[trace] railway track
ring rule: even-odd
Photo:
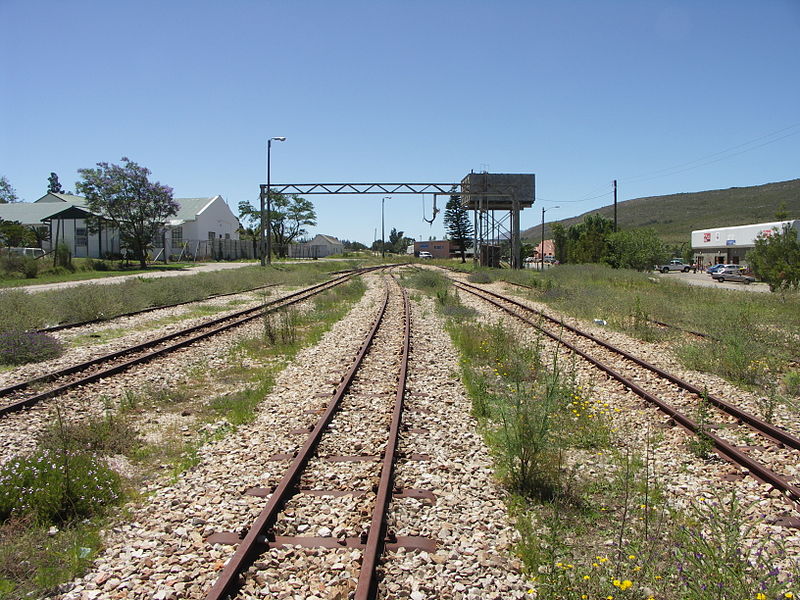
[[[775,426],[659,368],[592,335],[555,319],[515,300],[471,284],[454,281],[456,287],[483,300],[541,332],[589,362],[648,402],[656,406],[676,423],[695,435],[707,437],[721,456],[741,469],[731,477],[748,474],[778,490],[795,510],[800,510],[800,489],[797,474],[783,475],[779,472],[789,466],[800,464],[800,439],[790,432]],[[690,416],[702,401],[716,409],[713,424],[701,422]],[[793,526],[800,526],[800,520],[793,518],[784,522]],[[760,437],[756,444],[751,440],[754,433]]]
[[[323,572],[333,564],[325,559],[324,553],[355,551],[359,556],[358,574],[339,581],[341,596],[364,600],[374,598],[378,587],[379,561],[385,549],[410,548],[434,551],[435,543],[428,538],[416,536],[399,537],[387,530],[387,513],[392,497],[433,498],[426,490],[398,489],[394,486],[394,471],[397,460],[425,460],[423,456],[398,454],[398,446],[403,424],[403,410],[411,340],[410,306],[406,293],[392,280],[388,280],[385,296],[372,325],[355,358],[316,421],[296,434],[307,436],[291,454],[272,456],[273,460],[290,461],[280,481],[270,489],[250,489],[247,493],[269,499],[251,526],[239,534],[215,534],[206,541],[213,544],[236,544],[236,550],[205,597],[210,600],[233,597],[241,590],[249,598],[258,591],[253,582],[268,561],[273,571],[285,562],[297,569],[295,548],[324,549],[302,554],[309,564],[301,567],[305,581],[316,577],[321,582],[334,580],[343,563],[333,567],[333,575]],[[299,523],[316,511],[328,511],[339,516],[336,510],[331,511],[324,498],[351,498],[350,513],[320,530],[325,535],[301,536],[296,533],[308,530]],[[362,448],[358,455],[337,454],[347,448]],[[336,489],[325,489],[332,480],[337,483]],[[393,390],[385,384],[389,381],[395,382]]]
[[[305,300],[345,282],[357,274],[376,269],[370,268],[357,272],[345,274],[325,282],[308,287],[260,306],[241,310],[225,316],[211,319],[199,324],[108,354],[61,369],[0,389],[0,417],[17,412],[78,387],[116,374],[204,339],[224,332],[259,318],[267,313]]]

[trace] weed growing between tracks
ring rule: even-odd
[[[800,377],[798,347],[800,336],[800,294],[774,294],[741,292],[685,285],[661,276],[594,265],[559,265],[542,273],[535,271],[500,271],[498,277],[535,288],[527,292],[515,290],[564,313],[588,321],[599,319],[606,321],[608,327],[646,341],[663,341],[670,344],[678,358],[687,368],[718,375],[763,396],[773,392],[774,403],[796,413],[799,395],[790,393],[791,382]],[[687,330],[701,332],[711,337],[697,339],[680,331],[656,326],[653,319]]]
[[[614,409],[574,377],[575,370],[556,357],[547,355],[539,337],[523,344],[505,327],[484,325],[457,318],[448,320],[449,332],[462,356],[462,378],[473,401],[473,409],[496,460],[498,477],[509,492],[509,508],[520,535],[516,550],[532,579],[531,596],[552,600],[596,599],[711,600],[755,598],[763,600],[792,597],[795,573],[783,573],[773,566],[788,559],[781,545],[769,541],[755,542],[747,534],[752,525],[753,507],[742,507],[734,496],[689,501],[686,511],[670,509],[657,480],[655,455],[664,441],[662,434],[647,434],[644,447],[634,446],[612,428]],[[421,281],[447,314],[458,297],[426,274]],[[421,280],[412,275],[408,280],[419,284]]]
[[[101,547],[100,529],[110,525],[108,507],[126,498],[136,500],[141,483],[165,474],[175,476],[198,463],[198,448],[214,439],[218,439],[255,418],[258,403],[270,392],[275,377],[299,350],[314,343],[359,300],[366,288],[359,278],[315,297],[313,309],[297,312],[291,321],[293,330],[284,340],[276,339],[273,344],[264,336],[240,342],[231,352],[226,370],[212,370],[200,365],[189,372],[189,383],[174,387],[127,390],[115,411],[110,405],[103,416],[75,423],[59,422],[41,438],[40,451],[0,469],[0,600],[50,596],[59,584],[82,574]],[[109,469],[109,463],[126,466],[126,479]],[[31,504],[37,510],[20,510]]]

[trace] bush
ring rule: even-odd
[[[476,283],[491,283],[493,280],[490,274],[485,271],[477,271],[470,274],[467,278],[469,282]]]
[[[45,449],[32,455],[11,461],[0,469],[0,520],[7,520],[11,515],[28,516],[45,523],[61,523],[73,518],[86,518],[101,513],[105,507],[120,499],[120,478],[104,464],[98,456],[86,452],[60,451]]]
[[[38,261],[31,257],[18,255],[3,255],[0,258],[0,269],[7,275],[14,275],[19,274],[29,279],[38,277],[39,265]]]
[[[42,301],[42,296],[21,290],[10,289],[0,291],[0,332],[15,330],[23,330],[38,329],[47,323],[51,318],[47,303]]]
[[[60,356],[63,351],[63,345],[52,336],[44,333],[15,331],[0,332],[0,364],[17,365],[48,360]]]

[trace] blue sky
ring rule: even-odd
[[[257,201],[258,185],[265,181],[266,138],[285,135],[288,141],[272,145],[272,181],[276,183],[347,182],[458,182],[469,170],[537,174],[537,205],[522,214],[523,228],[539,223],[544,205],[548,221],[573,216],[611,202],[611,180],[619,179],[619,199],[758,184],[800,177],[800,0],[462,1],[413,0],[395,1],[81,1],[0,0],[0,90],[0,169],[24,200],[33,201],[45,193],[49,172],[56,171],[66,189],[74,189],[78,169],[127,156],[152,170],[153,178],[173,187],[176,197],[223,195],[233,208],[241,200]],[[380,229],[379,196],[309,196],[317,208],[319,232],[369,243]],[[443,235],[441,215],[431,227],[422,220],[422,196],[395,196],[386,201],[386,228],[396,227],[417,239]],[[430,219],[431,196],[423,198]]]

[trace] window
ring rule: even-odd
[[[177,247],[181,246],[183,241],[182,236],[182,227],[176,227],[171,230],[171,244],[173,247]]]
[[[434,244],[433,248],[436,249],[442,249],[443,247],[442,245],[438,245]]]
[[[216,239],[216,235],[215,232],[211,231],[209,231],[208,234],[208,239],[211,243],[212,242]]]
[[[230,239],[230,233],[226,233],[225,235],[224,233],[224,236],[226,240]]]
[[[83,227],[78,227],[80,228],[76,228],[76,234],[75,242],[76,246],[88,246],[88,239],[87,228]]]

